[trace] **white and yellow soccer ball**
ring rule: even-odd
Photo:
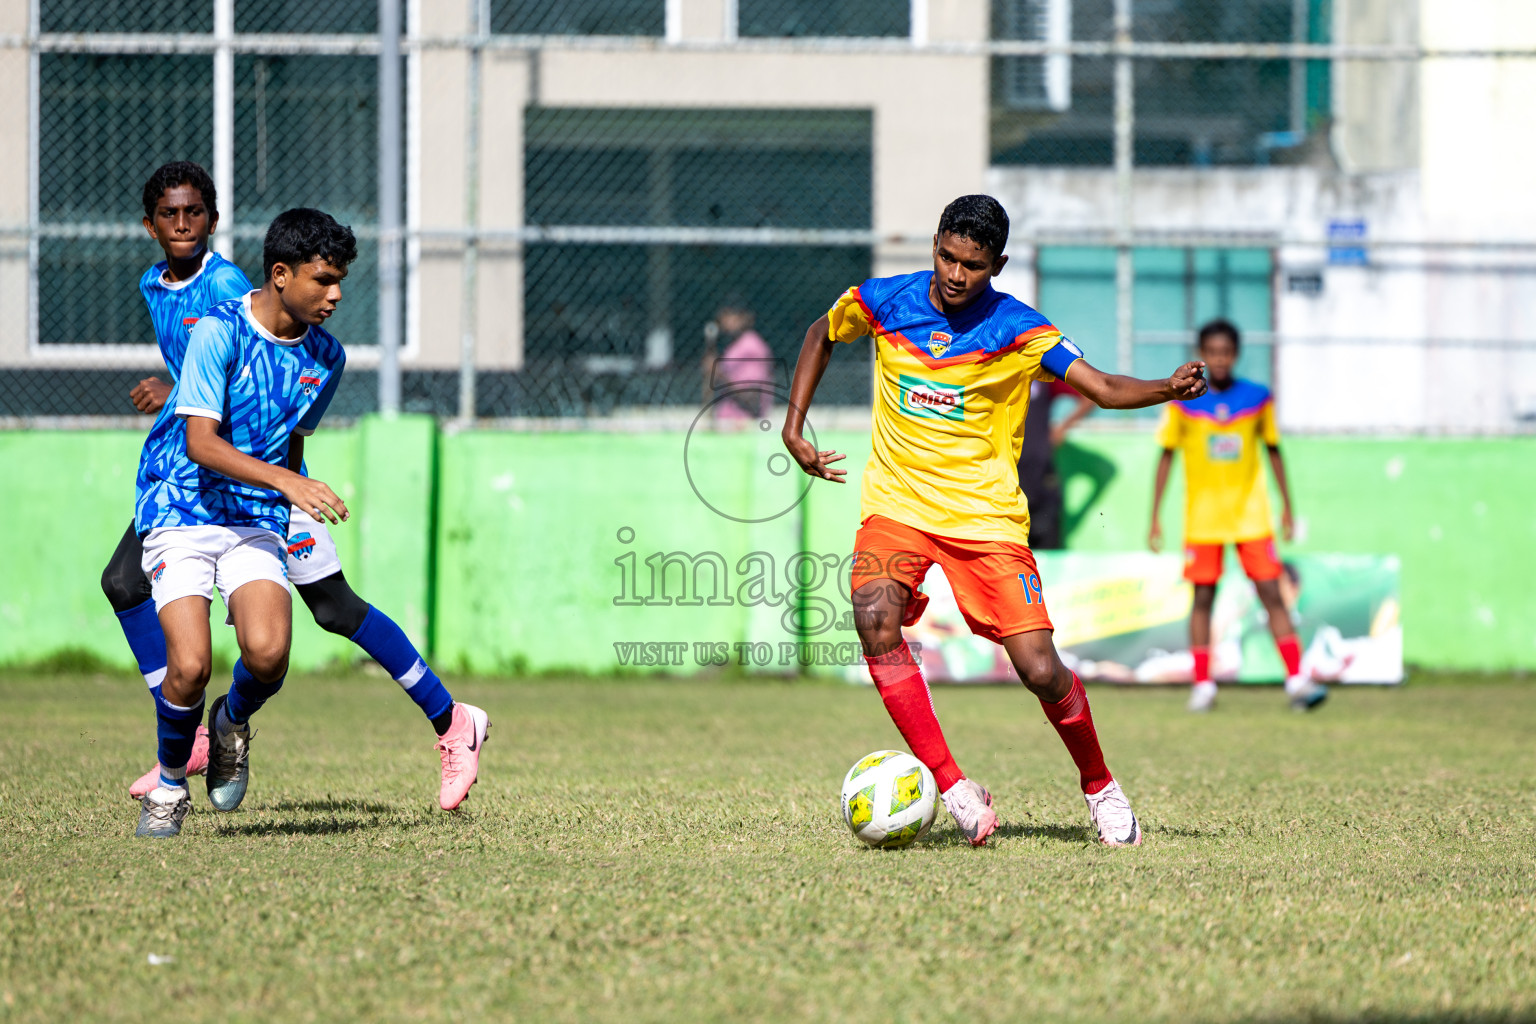
[[[888,849],[907,846],[925,834],[935,821],[938,795],[935,780],[927,767],[909,753],[883,749],[863,757],[849,770],[842,785],[841,802],[845,821],[858,839],[871,846]]]

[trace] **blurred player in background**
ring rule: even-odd
[[[1037,380],[1031,384],[1028,410],[1018,464],[1019,483],[1028,503],[1030,518],[1029,540],[1032,550],[1054,550],[1063,547],[1063,492],[1054,454],[1072,428],[1096,408],[1093,402],[1060,379],[1049,383]],[[1075,399],[1075,408],[1058,423],[1052,424],[1052,409],[1056,399],[1069,396]]]
[[[1195,586],[1190,622],[1190,645],[1194,668],[1189,710],[1203,713],[1213,708],[1218,688],[1211,678],[1211,618],[1226,544],[1234,544],[1243,567],[1268,614],[1269,625],[1287,672],[1285,689],[1294,709],[1309,711],[1327,698],[1326,688],[1302,675],[1300,644],[1280,591],[1281,564],[1277,556],[1268,498],[1259,458],[1260,447],[1264,447],[1282,500],[1281,531],[1287,541],[1293,536],[1293,514],[1272,397],[1266,386],[1234,377],[1233,370],[1240,351],[1240,333],[1232,323],[1219,318],[1204,325],[1198,335],[1199,354],[1208,367],[1210,389],[1204,396],[1169,404],[1156,436],[1162,450],[1154,485],[1149,545],[1154,552],[1162,548],[1160,508],[1175,450],[1185,455],[1186,496],[1184,577]]]
[[[440,805],[449,810],[462,801],[476,777],[479,758],[472,725],[477,709],[457,705],[397,624],[358,596],[345,580],[329,530],[302,508],[293,509],[287,540],[287,575],[321,629],[351,639],[387,670],[434,724],[441,764]],[[217,195],[210,175],[196,162],[173,162],[157,169],[143,188],[144,226],[166,257],[147,270],[139,283],[154,326],[157,342],[173,384],[179,378],[192,326],[211,306],[253,290],[242,270],[208,248],[218,222]],[[102,583],[153,697],[162,683],[166,664],[165,643],[148,582],[141,567],[142,545],[132,522],[103,572]],[[140,382],[129,395],[140,413],[158,414],[173,386],[152,376]],[[208,729],[200,724],[188,766],[189,774],[202,774],[208,763]],[[158,785],[158,764],[130,785],[130,794],[138,799]]]
[[[1140,845],[1143,835],[1127,798],[1106,766],[1082,683],[1057,657],[1040,579],[1029,545],[1030,516],[1017,471],[1032,382],[1065,379],[1101,407],[1137,408],[1204,393],[1200,363],[1187,363],[1165,381],[1145,381],[1098,372],[1038,311],[992,288],[991,281],[1003,268],[1009,225],[1004,208],[989,195],[959,197],[943,211],[933,243],[934,270],[865,282],[849,290],[807,331],[794,374],[783,440],[805,473],[841,483],[846,472],[831,466],[845,456],[817,449],[802,436],[806,414],[836,344],[872,334],[878,359],[871,459],[865,469],[852,575],[855,622],[874,683],[911,752],[932,770],[946,807],[971,844],[981,846],[998,825],[989,792],[959,770],[937,721],[927,683],[900,631],[918,620],[927,601],[919,587],[931,566],[941,565],[971,631],[1003,646],[1024,684],[1035,694],[1075,761],[1093,825],[1105,846]]]
[[[329,486],[300,473],[304,437],[314,432],[334,396],[346,361],[341,344],[319,326],[333,313],[341,296],[340,283],[357,254],[353,233],[319,210],[298,209],[279,214],[267,232],[263,250],[265,280],[262,289],[215,304],[193,326],[174,386],[144,445],[137,476],[136,529],[166,645],[166,669],[155,699],[159,735],[158,785],[143,797],[137,835],[156,839],[178,835],[190,805],[187,768],[211,672],[210,605],[216,588],[224,600],[241,649],[229,690],[209,708],[210,755],[206,772],[209,801],[220,812],[239,807],[249,783],[250,718],[284,685],[291,642],[291,603],[285,566],[290,507],[296,505],[338,523],[349,516],[345,505]]]

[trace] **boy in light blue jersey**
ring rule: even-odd
[[[338,385],[346,358],[340,343],[319,327],[340,301],[340,283],[357,252],[353,233],[317,210],[292,210],[274,219],[264,246],[265,282],[261,290],[219,303],[193,327],[182,371],[145,443],[138,472],[135,524],[166,644],[167,666],[156,702],[159,740],[159,785],[142,799],[137,835],[156,838],[178,835],[190,805],[186,772],[212,666],[208,616],[214,589],[224,598],[241,652],[229,692],[210,708],[209,799],[217,810],[238,808],[248,784],[249,717],[279,690],[286,675],[291,635],[291,605],[284,566],[290,504],[297,504],[339,523],[349,512],[331,487],[298,473],[304,437],[316,428]]]
[[[464,799],[478,772],[478,746],[474,741],[476,710],[456,703],[396,622],[354,593],[341,571],[334,541],[326,527],[303,509],[292,509],[287,536],[287,576],[322,629],[351,639],[390,673],[433,724],[441,763],[440,805],[450,810]],[[167,257],[146,271],[139,284],[154,325],[159,347],[173,382],[179,379],[192,327],[204,313],[221,301],[245,295],[252,288],[243,271],[207,248],[218,219],[215,187],[207,171],[193,162],[175,162],[157,169],[144,187],[145,226]],[[130,524],[101,578],[152,696],[158,694],[165,672],[165,643],[148,582],[141,567],[144,551],[135,524]],[[141,413],[159,413],[172,387],[152,376],[135,387],[130,396]],[[208,762],[208,731],[199,725],[188,767],[189,775],[203,772]],[[130,785],[130,794],[138,799],[159,785],[159,764]]]

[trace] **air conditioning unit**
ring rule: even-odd
[[[1003,102],[1009,109],[1063,112],[1071,107],[1071,57],[1064,54],[1044,57],[1002,57]],[[995,0],[999,5],[999,38],[1066,44],[1071,40],[1072,0]]]

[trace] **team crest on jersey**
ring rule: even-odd
[[[184,317],[182,321],[184,327],[190,335],[191,328],[195,325],[199,318],[200,317]]]
[[[322,380],[320,368],[311,368],[305,370],[300,374],[299,381],[302,393],[307,397],[311,397],[318,391]]]
[[[928,347],[934,358],[942,358],[952,343],[952,335],[937,330],[930,332]]]
[[[162,559],[151,571],[150,575],[152,582],[158,582],[165,570],[166,566],[166,562]]]
[[[904,374],[899,378],[901,392],[900,407],[904,414],[918,418],[939,418],[951,420],[964,420],[964,386],[930,381]]]
[[[289,539],[287,549],[288,556],[302,560],[306,558],[313,552],[316,542],[312,535],[306,532],[293,535]]]

